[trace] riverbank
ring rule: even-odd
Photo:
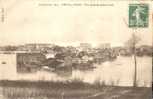
[[[0,81],[0,91],[2,99],[151,99],[151,88],[141,87],[137,88],[131,87],[124,87],[108,86],[96,84],[94,85],[89,84],[80,82],[47,82],[41,81],[37,82],[21,81]]]

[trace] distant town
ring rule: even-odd
[[[65,47],[53,44],[39,43],[35,43],[37,44],[27,44],[15,46],[1,46],[0,49],[0,54],[16,54],[17,58],[17,72],[22,73],[33,72],[43,69],[48,71],[65,70],[71,70],[72,68],[74,69],[85,70],[92,69],[94,68],[94,64],[100,64],[107,61],[113,61],[119,56],[121,56],[128,57],[133,55],[132,49],[126,46],[122,47],[111,47],[111,44],[109,43],[105,43],[101,44],[97,47],[91,47],[93,46],[89,43],[80,43],[80,45],[78,47],[68,46]],[[138,57],[149,56],[151,57],[152,55],[152,46],[145,45],[141,45],[136,47],[136,54]],[[6,64],[4,61],[2,64]]]

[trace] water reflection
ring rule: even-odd
[[[103,82],[104,82],[108,85],[114,83],[112,84],[123,86],[131,86],[133,85],[134,69],[134,62],[132,57],[118,57],[118,59],[114,61],[110,62],[105,62],[100,65],[96,65],[97,68],[92,71],[85,71],[87,72],[81,71],[73,71],[72,76],[73,78],[77,78],[81,79],[86,82],[93,83],[98,80],[98,81]],[[138,74],[138,78],[137,80],[139,85],[142,86],[151,86],[151,79],[152,69],[151,62],[152,62],[150,57],[138,57],[138,71],[137,69]]]
[[[132,86],[133,82],[134,72],[134,64],[133,57],[118,57],[115,61],[107,62],[105,62],[101,64],[94,64],[95,68],[88,70],[79,70],[75,69],[65,70],[60,70],[55,72],[39,71],[37,73],[29,74],[21,74],[17,76],[17,79],[43,80],[61,81],[77,79],[81,80],[85,82],[91,83],[95,83],[96,81],[103,82],[104,82],[109,85],[113,83],[114,85],[125,86]],[[150,57],[139,57],[137,58],[138,64],[137,63],[138,70],[137,68],[138,77],[137,81],[140,86],[151,86],[152,72],[152,58]]]

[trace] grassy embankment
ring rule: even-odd
[[[21,81],[0,81],[0,99],[2,98],[3,99],[151,99],[151,88],[147,88],[141,87],[142,88],[126,87],[108,86],[106,86],[103,84],[96,83],[91,85],[91,84],[84,83],[80,81],[64,82],[45,82],[41,81],[37,82]]]

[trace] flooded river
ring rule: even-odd
[[[29,74],[18,74],[14,75],[8,77],[10,78],[5,78],[5,79],[14,80],[46,80],[57,81],[74,80],[74,79],[81,80],[85,82],[92,83],[99,82],[104,83],[108,85],[112,85],[110,84],[121,86],[131,86],[133,85],[134,71],[134,58],[132,57],[123,57],[119,56],[116,60],[109,62],[105,62],[101,64],[95,64],[95,69],[88,71],[74,70],[73,69],[71,73],[66,72],[64,72],[70,76],[63,76],[56,74],[58,73],[43,71],[39,71],[35,73]],[[152,78],[152,58],[150,57],[145,56],[143,57],[137,57],[137,82],[139,86],[151,86]],[[11,75],[11,69],[8,73]],[[1,74],[1,79],[4,79],[4,78],[2,76]]]
[[[93,83],[97,81],[104,82],[109,85],[113,84],[121,86],[132,86],[133,82],[134,74],[134,62],[133,57],[118,57],[117,60],[110,62],[106,62],[100,65],[96,65],[97,68],[92,71],[82,72],[84,71],[74,71],[72,74],[73,77],[75,78],[79,78],[86,82]],[[151,86],[152,72],[152,58],[150,57],[137,57],[137,79],[138,85],[143,86]]]

